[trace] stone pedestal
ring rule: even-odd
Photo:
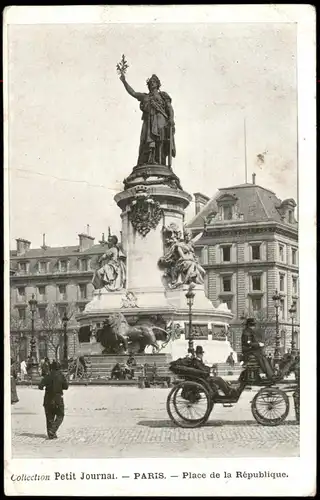
[[[174,224],[183,234],[184,212],[191,200],[191,196],[181,189],[180,181],[169,167],[154,165],[135,167],[128,178],[124,181],[125,189],[114,197],[121,210],[122,226],[122,243],[126,258],[126,270],[127,274],[126,289],[118,292],[109,292],[105,289],[95,291],[92,300],[77,318],[81,325],[101,324],[109,314],[120,311],[125,315],[130,325],[145,320],[159,321],[156,326],[166,327],[171,324],[179,325],[183,332],[184,337],[174,343],[178,350],[186,354],[188,315],[186,296],[188,285],[173,289],[169,288],[163,277],[163,271],[158,268],[158,261],[164,254],[163,228]],[[215,308],[205,294],[203,285],[197,285],[194,290],[195,294],[193,309],[193,322],[203,334],[200,340],[210,345],[210,352],[215,353],[213,332],[216,327],[221,328],[226,332],[226,328],[232,317],[231,311],[223,307]],[[218,358],[224,362],[231,350],[229,343],[225,340],[223,349],[219,340]],[[171,342],[163,352],[171,352],[175,358],[173,345]],[[129,294],[131,299],[127,300]]]

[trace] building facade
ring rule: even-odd
[[[61,358],[63,351],[63,326],[61,320],[65,312],[72,317],[68,323],[68,356],[75,354],[78,345],[77,324],[75,317],[75,313],[83,311],[87,303],[91,300],[94,288],[91,282],[94,270],[99,266],[99,259],[107,249],[107,243],[104,239],[104,234],[98,244],[94,243],[95,238],[86,234],[79,234],[79,244],[75,246],[61,247],[49,247],[44,244],[41,248],[32,249],[29,241],[22,239],[17,239],[16,250],[10,252],[10,282],[11,346],[17,359],[25,359],[30,352],[31,322],[31,316],[29,302],[33,295],[37,302],[35,317],[35,334],[37,342],[38,359],[48,356],[52,358],[57,356]],[[54,341],[48,343],[48,334],[54,329],[56,333]]]
[[[198,193],[195,194],[196,214],[188,225],[194,236],[199,235],[195,245],[196,251],[201,263],[206,270],[206,293],[215,306],[224,302],[235,316],[230,329],[233,348],[240,353],[241,332],[244,316],[255,315],[266,339],[267,350],[274,350],[275,318],[275,304],[273,298],[276,289],[280,293],[279,314],[279,327],[281,334],[281,351],[286,351],[291,347],[292,325],[292,317],[289,311],[293,303],[297,311],[293,319],[295,343],[299,344],[299,287],[298,264],[298,223],[295,217],[296,202],[292,199],[280,201],[273,192],[255,184],[255,175],[253,182],[221,189],[211,200]]]

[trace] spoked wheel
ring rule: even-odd
[[[167,399],[167,411],[170,418],[174,423],[181,427],[190,428],[195,428],[204,424],[208,419],[212,409],[213,405],[210,399],[210,395],[204,386],[194,381],[184,381],[173,388],[170,392]]]
[[[289,411],[289,399],[286,393],[279,389],[273,388],[263,388],[257,393],[253,399],[251,406],[252,413],[256,421],[260,424],[267,426],[275,426],[279,425],[287,418]]]

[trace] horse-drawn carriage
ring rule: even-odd
[[[262,378],[259,373],[259,368],[254,357],[249,357],[247,362],[236,384],[229,383],[231,389],[229,395],[221,394],[221,389],[217,383],[217,378],[210,375],[193,367],[192,358],[185,358],[172,362],[169,369],[179,377],[167,398],[167,411],[170,418],[173,422],[181,427],[195,428],[204,425],[209,418],[215,404],[232,405],[238,402],[244,390],[253,387],[261,387],[252,399],[251,410],[256,421],[260,424],[268,426],[276,426],[284,422],[288,415],[290,406],[288,394],[293,393],[297,421],[299,421],[299,356],[293,353],[285,356],[279,365],[279,371],[270,379]],[[295,373],[295,380],[291,381],[285,378],[291,373]]]

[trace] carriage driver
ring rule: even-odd
[[[238,387],[235,385],[232,386],[220,377],[216,376],[210,378],[214,383],[225,395],[229,397],[233,397],[237,395]],[[200,370],[208,372],[211,369],[206,365],[204,364],[203,359],[204,351],[202,346],[196,346],[195,355],[193,361],[194,367]]]
[[[263,352],[263,343],[259,342],[254,327],[256,326],[256,322],[254,318],[247,318],[242,334],[241,343],[242,341],[242,348],[243,360],[245,364],[251,354],[254,356],[258,363],[262,372],[266,375],[268,379],[272,379],[274,377],[274,373],[269,361]]]

